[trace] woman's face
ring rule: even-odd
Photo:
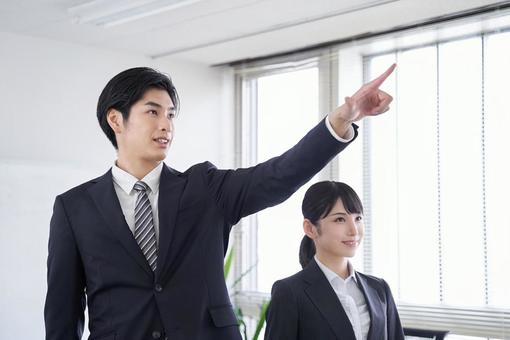
[[[341,200],[339,199],[329,214],[319,221],[319,230],[315,229],[315,235],[314,239],[317,250],[327,256],[340,257],[353,257],[363,237],[364,231],[363,216],[360,214],[348,214]]]

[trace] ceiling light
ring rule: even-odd
[[[158,14],[193,4],[204,0],[126,0],[122,1],[114,0],[94,0],[72,7],[67,10],[73,16],[76,23],[83,24],[90,24],[98,26],[107,27],[115,26],[150,16]]]

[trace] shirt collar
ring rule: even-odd
[[[353,280],[357,282],[355,271],[349,260],[348,263],[349,276],[345,279],[342,278],[333,271],[330,269],[318,259],[316,255],[315,254],[314,258],[317,264],[326,277],[328,281],[332,284],[334,280],[338,279],[342,282],[348,282],[349,280]]]
[[[114,164],[112,168],[112,174],[113,180],[126,194],[130,195],[133,189],[135,183],[138,182],[138,179],[129,173]],[[148,173],[141,181],[145,182],[149,187],[152,193],[155,194],[158,192],[161,174],[164,163],[160,161],[160,164]]]

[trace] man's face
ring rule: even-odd
[[[165,159],[171,142],[173,137],[173,119],[175,115],[175,107],[167,91],[155,88],[146,91],[142,98],[133,104],[131,108],[128,120],[124,120],[120,118],[121,122],[119,131],[116,135],[119,151],[126,158],[132,161],[151,162],[157,163]]]
[[[341,200],[338,200],[334,207],[328,215],[319,221],[320,230],[315,239],[315,244],[318,251],[333,257],[353,257],[363,237],[364,226],[361,214],[348,214]]]

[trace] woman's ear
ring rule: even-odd
[[[110,109],[107,113],[107,121],[112,130],[117,134],[121,133],[123,128],[123,118],[122,113],[117,110],[114,109]]]
[[[303,224],[303,230],[306,235],[313,240],[317,238],[318,236],[317,228],[314,225],[310,220],[306,219],[304,219]]]

